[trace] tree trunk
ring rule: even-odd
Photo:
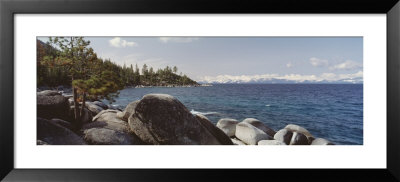
[[[72,87],[73,91],[74,108],[74,110],[75,122],[76,126],[79,126],[78,122],[80,122],[80,113],[78,112],[79,110],[78,111],[79,107],[79,104],[77,98],[77,92],[76,88]]]
[[[72,74],[71,84],[73,93],[74,107],[74,114],[75,118],[74,127],[76,130],[80,129],[80,125],[81,119],[80,115],[78,111],[79,107],[78,98],[77,89],[73,86],[72,82],[74,81],[74,75]],[[71,50],[72,50],[74,46],[73,45],[73,41],[74,41],[73,37],[70,37],[70,42]],[[71,59],[73,59],[74,55],[73,56],[73,51],[71,51]]]
[[[85,113],[84,114],[85,103],[86,97],[86,93],[83,93],[82,105],[80,109],[80,113],[81,119],[82,119]],[[82,124],[82,121],[79,123]]]
[[[74,117],[75,121],[74,124],[74,128],[78,130],[79,128],[80,130],[80,122],[81,118],[79,112],[78,112],[79,107],[78,98],[77,90],[72,84],[71,82],[73,92],[74,108]],[[74,80],[74,76],[72,76],[72,81]]]

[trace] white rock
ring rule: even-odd
[[[218,121],[216,126],[220,129],[227,135],[230,137],[234,136],[236,131],[236,126],[239,122],[235,119],[227,118],[223,118]]]
[[[274,139],[285,143],[288,144],[290,143],[293,133],[290,131],[286,129],[282,129],[280,130],[274,135]]]
[[[272,137],[274,136],[276,132],[272,129],[265,125],[264,123],[257,119],[253,118],[247,118],[242,122],[246,122],[260,129],[266,133],[270,136]]]
[[[74,105],[74,101],[73,98],[68,98],[69,105],[72,106]]]
[[[104,114],[107,113],[115,113],[116,114],[121,113],[121,111],[109,109],[105,110],[104,110],[99,113],[95,116],[94,116],[92,121],[95,121],[99,118]]]
[[[37,95],[46,96],[50,96],[61,95],[58,91],[52,90],[43,90],[45,91],[37,92]]]
[[[286,145],[285,143],[277,140],[262,140],[258,142],[258,145]]]
[[[312,137],[312,134],[306,129],[300,126],[292,124],[288,124],[284,129],[286,129],[293,132],[298,132],[303,134],[308,137]]]
[[[235,136],[242,141],[247,144],[251,145],[255,145],[261,140],[267,140],[272,139],[270,136],[263,131],[257,128],[250,124],[245,122],[242,122],[236,125],[236,131]]]
[[[116,116],[123,120],[126,121],[128,121],[129,116],[136,111],[135,110],[135,109],[140,100],[139,100],[132,102],[128,104],[122,113],[123,114],[119,114]]]
[[[303,134],[298,132],[293,132],[292,139],[291,137],[290,145],[307,145],[309,144],[308,141],[307,137]]]
[[[334,144],[327,140],[323,138],[317,138],[313,140],[311,144],[312,145],[334,145]]]
[[[85,105],[87,109],[91,111],[93,115],[97,115],[99,113],[103,110],[104,110],[103,108],[91,102],[85,102]]]
[[[245,143],[235,138],[233,138],[231,139],[234,145],[247,145]]]

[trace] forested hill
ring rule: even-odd
[[[151,66],[144,64],[140,69],[137,64],[135,65],[125,65],[121,66],[116,64],[109,59],[104,59],[98,58],[94,50],[89,51],[92,56],[88,57],[89,53],[84,53],[77,48],[70,48],[69,52],[59,48],[56,49],[54,44],[45,43],[37,39],[37,86],[55,87],[60,85],[71,86],[73,80],[72,75],[85,75],[84,78],[95,80],[93,77],[107,76],[107,79],[114,84],[114,86],[120,89],[125,87],[142,85],[147,86],[196,86],[200,84],[181,73],[179,75],[177,66],[171,67],[168,66],[163,69],[154,70]],[[85,57],[85,59],[77,61],[70,60],[68,54],[74,55],[71,57],[77,57],[76,55],[80,54],[85,55],[78,58]],[[89,73],[94,72],[95,69],[98,74],[93,74],[89,75]],[[89,47],[90,42],[86,41],[89,43],[85,46]],[[103,71],[112,71],[107,73]],[[106,85],[111,83],[102,83]],[[72,61],[75,65],[71,65]]]

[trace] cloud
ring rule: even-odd
[[[274,74],[250,75],[242,75],[238,76],[230,75],[206,76],[199,79],[198,82],[209,83],[300,83],[307,82],[316,83],[320,82],[339,83],[363,83],[363,73],[364,72],[360,71],[355,73],[349,74],[324,73],[320,75],[316,75],[288,74],[284,75]]]
[[[131,42],[124,40],[119,37],[115,37],[115,38],[109,40],[109,45],[113,47],[121,48],[121,47],[123,48],[128,47],[137,46],[138,44],[132,41]]]
[[[293,67],[293,64],[290,62],[286,64],[286,67],[289,68]]]
[[[164,43],[172,42],[179,43],[187,43],[192,42],[200,39],[198,38],[193,38],[177,37],[160,37],[159,40]]]
[[[311,65],[312,65],[316,67],[321,67],[328,66],[329,63],[328,60],[325,60],[314,57],[310,58],[310,61]]]
[[[348,60],[344,62],[336,65],[334,65],[331,67],[329,68],[332,70],[351,70],[358,69],[363,67],[362,63],[360,63],[350,60]]]

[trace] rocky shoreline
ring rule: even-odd
[[[315,138],[311,133],[301,126],[290,124],[281,130],[275,131],[267,126],[262,122],[254,118],[248,118],[240,122],[231,118],[221,118],[215,126],[206,116],[198,114],[193,114],[178,100],[172,96],[164,94],[150,94],[146,95],[140,100],[134,101],[129,104],[123,109],[114,108],[99,101],[87,102],[85,105],[81,128],[74,128],[73,117],[74,102],[71,96],[65,95],[57,91],[49,90],[45,90],[37,92],[37,145],[154,145],[331,145],[334,143],[322,138]]]

